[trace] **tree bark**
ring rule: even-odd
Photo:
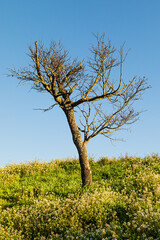
[[[79,156],[79,160],[81,168],[81,174],[82,182],[82,186],[91,186],[92,184],[92,174],[90,166],[89,161],[87,150],[87,146],[86,148],[87,143],[83,142],[80,132],[77,125],[73,108],[68,108],[70,109],[63,108],[64,111],[67,118],[68,123],[72,134],[73,141],[77,149]]]

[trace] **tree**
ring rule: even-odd
[[[45,48],[43,44],[35,42],[35,47],[29,47],[31,63],[29,67],[17,70],[12,68],[10,75],[15,76],[23,83],[25,82],[30,83],[32,88],[40,92],[48,92],[53,98],[54,104],[44,111],[50,110],[57,105],[61,108],[65,115],[72,134],[73,141],[78,151],[81,169],[82,185],[92,185],[92,175],[86,146],[91,139],[100,134],[108,138],[113,139],[111,135],[118,130],[122,129],[124,125],[133,123],[137,120],[140,113],[135,111],[132,107],[132,105],[135,101],[140,99],[142,94],[148,87],[146,77],[140,78],[134,77],[126,83],[122,76],[122,69],[123,63],[126,57],[123,53],[123,45],[119,51],[112,47],[110,41],[105,42],[104,35],[100,36],[97,33],[96,38],[96,45],[93,45],[90,50],[92,57],[86,62],[79,62],[77,59],[71,60],[67,51],[63,48],[61,43],[50,42],[50,48]],[[120,70],[120,75],[117,80],[112,79],[112,71],[117,69],[117,66]]]

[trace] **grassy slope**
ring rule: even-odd
[[[93,186],[89,188],[81,188],[80,168],[77,160],[58,161],[49,163],[43,163],[35,162],[17,165],[10,165],[0,170],[0,239],[101,239],[160,239],[160,157],[156,156],[149,157],[143,159],[130,157],[109,160],[105,158],[98,162],[91,161],[91,165],[93,174]]]

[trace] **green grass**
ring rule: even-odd
[[[56,161],[48,163],[41,163],[37,161],[24,164],[13,164],[0,169],[0,239],[4,240],[11,239],[32,239],[36,240],[53,239],[111,239],[128,239],[132,240],[143,239],[160,239],[160,157],[156,155],[143,158],[127,157],[116,159],[112,159],[104,158],[97,162],[90,160],[93,176],[93,187],[81,188],[80,166],[78,160],[71,159],[63,161]]]

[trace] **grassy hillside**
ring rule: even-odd
[[[0,170],[0,239],[4,240],[11,239],[33,239],[37,240],[52,239],[116,239],[149,239],[160,239],[160,156],[149,156],[143,159],[130,157],[126,157],[119,159],[114,159],[110,160],[105,158],[98,162],[91,161],[91,165],[93,174],[93,186],[88,188],[81,188],[80,168],[77,160],[58,161],[47,163],[34,162],[25,164],[16,165],[10,165],[1,169]]]

